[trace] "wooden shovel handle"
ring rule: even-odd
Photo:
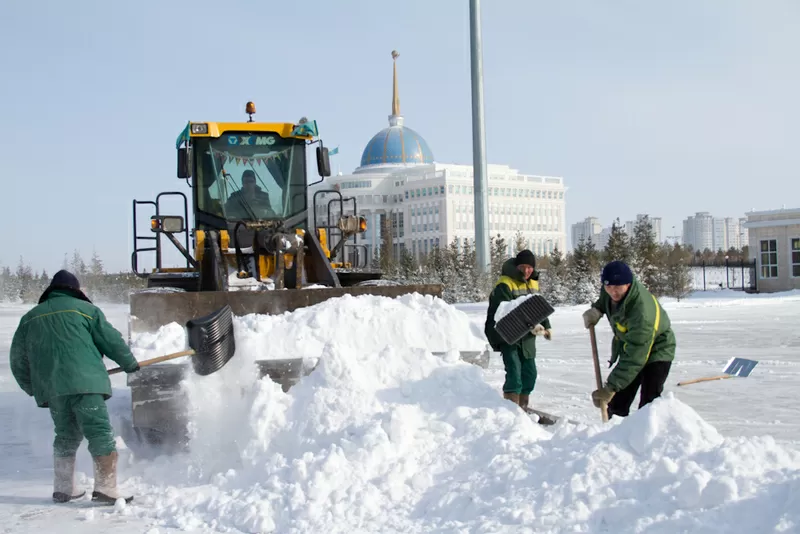
[[[185,356],[194,354],[196,352],[192,349],[188,349],[188,350],[161,356],[140,362],[139,361],[139,366],[142,367],[161,362],[174,359]],[[118,367],[108,371],[109,375],[115,374],[123,371],[124,368]]]
[[[594,366],[597,389],[603,388],[597,345],[595,330],[593,324],[589,327]],[[600,408],[601,412],[602,421],[605,422],[609,421],[607,410],[607,403],[602,403]]]
[[[681,386],[701,382],[719,380],[731,378],[736,375],[732,375],[726,374],[727,375],[722,375],[711,377],[707,377],[695,379],[680,382],[676,385]]]

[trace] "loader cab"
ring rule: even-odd
[[[307,157],[310,146],[315,145],[317,174],[322,178],[331,174],[328,149],[319,140],[316,122],[303,118],[297,123],[253,123],[254,104],[248,102],[247,113],[252,115],[249,122],[189,122],[176,140],[177,177],[185,180],[190,189],[188,194],[175,191],[160,193],[154,201],[133,201],[134,228],[132,262],[133,273],[148,280],[148,287],[170,287],[190,291],[227,291],[231,275],[237,283],[263,282],[277,276],[277,287],[300,286],[303,278],[336,287],[341,285],[333,269],[340,265],[333,260],[347,246],[356,247],[357,234],[366,231],[366,220],[353,215],[346,215],[325,225],[309,219],[308,188],[322,180],[309,181]],[[163,216],[160,200],[177,196],[184,201],[181,233],[168,231],[158,222]],[[162,240],[169,240],[185,261],[184,267],[164,267]],[[137,227],[137,208],[152,208],[151,233],[142,233]],[[139,271],[139,254],[155,252],[155,267],[151,272]],[[305,263],[301,261],[305,250],[309,250],[308,238],[313,241],[311,255]],[[372,279],[380,275],[373,273],[368,275]],[[295,260],[303,265],[298,269]]]
[[[240,221],[254,223],[283,221],[305,211],[307,207],[307,189],[309,185],[307,165],[307,150],[310,142],[303,135],[302,123],[287,131],[287,124],[264,125],[260,128],[243,129],[256,123],[242,123],[242,129],[229,129],[217,136],[188,136],[184,138],[184,146],[178,146],[178,177],[192,180],[195,227],[224,229]],[[321,177],[330,175],[329,150],[321,145],[317,147],[317,172]],[[314,123],[306,129],[310,133],[317,133]]]

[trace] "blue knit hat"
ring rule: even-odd
[[[628,265],[621,261],[611,261],[603,269],[601,277],[601,281],[603,285],[620,285],[631,284],[633,281],[633,274]]]

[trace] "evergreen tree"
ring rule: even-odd
[[[528,242],[525,238],[521,231],[517,231],[515,235],[515,240],[514,244],[515,250],[515,254],[523,250],[528,249]]]
[[[596,259],[585,241],[581,239],[572,254],[568,272],[567,283],[570,293],[570,299],[573,304],[589,304],[595,301],[599,295],[599,274],[597,270]]]
[[[461,255],[458,257],[456,270],[457,278],[457,302],[471,302],[482,300],[485,284],[478,265],[477,258],[477,252],[468,239],[464,239]]]
[[[105,273],[104,266],[102,261],[96,251],[94,251],[91,260],[90,264],[89,271],[90,276],[98,278],[102,277]]]
[[[665,245],[663,257],[666,261],[664,281],[664,294],[679,300],[690,294],[692,290],[692,274],[689,265],[692,256],[691,252],[681,248],[677,243],[673,246]]]
[[[504,238],[499,234],[490,238],[491,270],[491,284],[501,276],[502,266],[505,261],[509,258],[507,252],[507,244]]]
[[[399,262],[398,275],[401,280],[412,282],[418,277],[419,266],[415,257],[406,248],[402,248],[400,252],[400,258]]]
[[[585,251],[588,265],[592,271],[596,272],[597,276],[597,280],[599,280],[600,273],[602,269],[602,263],[601,254],[596,247],[590,235],[590,237],[585,242],[586,251]]]
[[[663,273],[661,269],[663,263],[660,257],[660,248],[655,240],[653,229],[648,217],[646,215],[637,221],[634,230],[634,235],[632,241],[633,255],[631,267],[634,273],[650,292],[657,296],[663,295]]]
[[[73,274],[82,282],[87,272],[87,267],[78,250],[74,250],[72,261],[71,260],[70,269]]]
[[[17,294],[12,299],[26,303],[33,301],[38,285],[34,280],[34,274],[31,266],[25,263],[23,257],[20,257],[16,272],[15,273],[16,282],[14,290]]]
[[[603,262],[607,263],[613,261],[622,261],[630,265],[632,257],[632,249],[630,241],[624,228],[620,223],[618,217],[612,225],[611,232],[603,254]]]
[[[570,294],[567,277],[567,263],[560,250],[556,247],[549,256],[549,265],[546,271],[541,272],[543,276],[539,279],[541,294],[551,305],[556,306],[570,303]]]
[[[2,270],[1,278],[2,282],[2,294],[0,294],[0,300],[7,302],[17,299],[14,295],[14,288],[15,280],[13,274],[8,266],[4,266]]]

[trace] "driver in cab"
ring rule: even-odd
[[[256,219],[263,219],[276,217],[272,209],[268,193],[260,188],[256,183],[256,176],[254,170],[245,170],[242,175],[242,189],[231,194],[225,206],[228,217],[234,217],[238,218],[249,219],[255,216]]]

